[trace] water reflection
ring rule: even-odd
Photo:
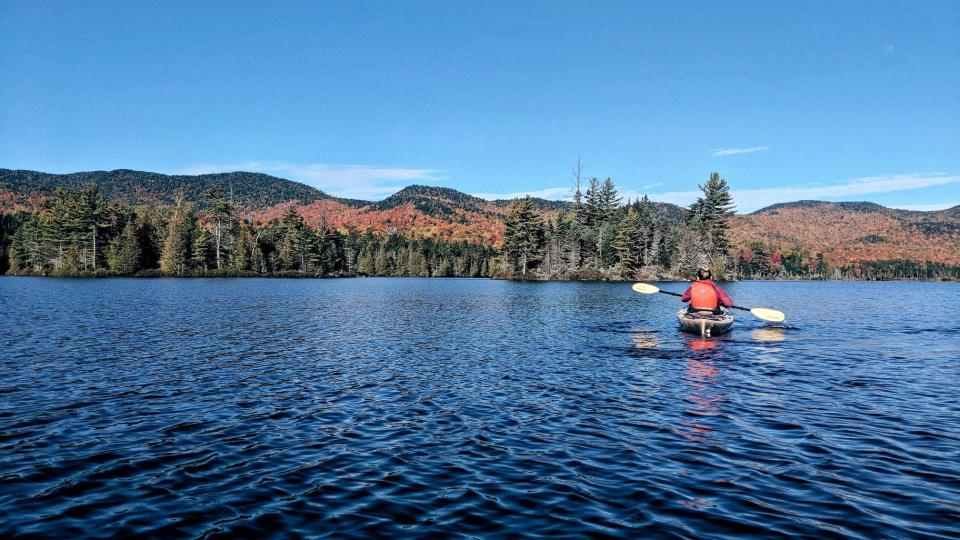
[[[686,438],[699,443],[707,443],[712,430],[707,423],[711,418],[719,415],[721,405],[726,398],[725,394],[717,389],[716,383],[719,373],[718,369],[710,358],[687,358],[683,381],[688,385],[688,392],[686,398],[688,405],[684,412],[684,416],[678,423],[679,427],[675,431]],[[698,339],[691,342],[691,347],[705,347],[709,349],[717,348],[716,342],[710,340]]]
[[[764,327],[756,329],[751,332],[751,336],[754,341],[761,342],[783,342],[785,334],[785,329],[781,327]]]
[[[718,344],[718,342],[713,339],[707,338],[699,338],[697,339],[688,339],[686,343],[689,349],[693,351],[702,351],[716,349]]]
[[[631,337],[635,346],[640,349],[656,350],[661,348],[656,333],[633,333]]]
[[[675,303],[637,294],[622,284],[591,283],[535,284],[480,280],[391,279],[333,280],[63,280],[0,277],[0,312],[4,313],[0,343],[0,537],[180,537],[351,536],[355,537],[520,536],[530,531],[563,532],[572,537],[954,537],[957,531],[959,394],[947,388],[956,377],[956,338],[959,326],[951,310],[929,310],[929,297],[951,306],[960,302],[956,283],[735,283],[730,293],[750,305],[775,298],[792,323],[767,327],[746,317],[730,335],[705,339],[678,331]],[[869,310],[844,310],[846,304],[876,306]]]

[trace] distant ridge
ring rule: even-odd
[[[188,199],[201,202],[209,187],[218,186],[228,192],[232,189],[235,204],[245,207],[261,208],[292,200],[308,203],[320,199],[329,199],[333,197],[317,189],[304,184],[260,173],[235,172],[195,175],[172,175],[124,169],[55,174],[24,170],[0,169],[0,191],[9,191],[23,196],[52,194],[56,188],[78,189],[95,182],[106,199],[121,200],[136,204],[171,204],[177,189],[184,188]]]
[[[875,260],[905,260],[945,262],[960,265],[960,205],[944,210],[920,211],[889,208],[870,202],[836,202],[803,200],[772,205],[748,214],[735,216],[731,223],[731,233],[734,245],[748,246],[759,241],[772,249],[783,251],[803,250],[822,253],[826,259],[841,264]]]
[[[778,203],[759,209],[749,214],[762,214],[783,209],[804,208],[815,208],[828,205],[832,205],[845,210],[856,212],[870,212],[886,210],[893,210],[875,203],[863,201],[843,202],[838,202],[814,200],[799,200],[801,201]]]
[[[236,172],[196,175],[170,175],[126,169],[55,174],[24,170],[0,169],[0,213],[20,206],[37,209],[44,198],[60,187],[76,189],[96,182],[105,198],[137,204],[170,205],[177,189],[185,188],[187,198],[202,205],[208,188],[218,186],[240,206],[253,221],[279,220],[291,205],[311,224],[375,232],[395,232],[494,245],[501,240],[504,229],[504,216],[510,200],[490,201],[446,187],[417,185],[407,187],[380,201],[366,201],[334,197],[320,190],[298,182],[260,173]],[[960,264],[960,205],[940,211],[916,211],[887,208],[872,202],[839,202],[803,200],[775,204],[747,214],[734,215],[730,223],[730,237],[735,248],[741,249],[761,243],[768,251],[822,253],[826,259],[836,264],[885,259],[907,259]],[[653,213],[669,222],[680,225],[687,217],[688,209],[668,203],[652,202]],[[548,214],[573,207],[571,202],[532,198],[537,209]]]
[[[489,201],[449,188],[423,185],[411,185],[377,203],[370,203],[381,210],[387,210],[411,203],[417,210],[435,217],[448,217],[453,215],[457,209],[468,211],[486,213]]]

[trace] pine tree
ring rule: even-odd
[[[18,221],[17,215],[0,212],[0,275],[4,274],[10,270],[9,250],[13,235],[18,227]]]
[[[190,259],[191,266],[195,269],[207,272],[209,269],[211,257],[211,234],[204,226],[198,226],[194,235]]]
[[[232,270],[236,272],[246,272],[251,270],[251,262],[255,245],[248,225],[244,223],[240,225],[237,237],[234,255],[231,265]]]
[[[717,253],[726,254],[730,247],[726,234],[728,230],[728,220],[735,212],[735,206],[726,181],[717,172],[711,173],[707,182],[699,187],[704,195],[690,206],[689,222],[697,220],[703,232],[709,236],[709,240]]]
[[[619,260],[618,267],[619,272],[625,277],[632,278],[643,265],[644,257],[646,249],[643,226],[640,215],[633,208],[629,208],[626,214],[619,224],[616,238],[613,243]]]
[[[392,275],[392,260],[388,255],[387,248],[385,243],[381,243],[377,250],[374,262],[377,271],[377,275],[385,276]]]
[[[141,256],[136,227],[133,220],[129,218],[120,236],[115,238],[108,249],[107,256],[107,262],[112,271],[122,274],[131,274],[136,273],[139,269],[140,256]]]
[[[191,234],[193,225],[192,208],[185,198],[185,192],[181,189],[175,195],[175,204],[172,215],[167,225],[167,231],[160,258],[160,268],[163,273],[174,275],[184,275],[188,271],[191,252]]]
[[[599,189],[597,197],[598,203],[598,220],[601,222],[608,222],[612,217],[615,210],[619,207],[621,200],[611,178],[607,177],[603,182]]]
[[[77,192],[58,187],[49,199],[44,202],[44,208],[49,214],[48,227],[46,227],[46,239],[54,248],[56,254],[53,263],[53,270],[55,274],[73,274],[77,269],[68,270],[64,266],[67,250],[70,245],[78,242],[82,227],[82,222],[73,219],[77,216],[78,201]]]
[[[577,221],[585,227],[594,227],[600,220],[602,212],[601,205],[601,189],[600,182],[597,178],[593,177],[589,179],[589,186],[585,194],[583,203],[579,206],[579,211],[577,215]]]
[[[508,209],[505,221],[504,246],[508,262],[513,271],[519,268],[521,275],[526,276],[529,269],[538,263],[542,254],[545,238],[543,218],[535,210],[532,199],[528,196],[522,199],[515,200]]]
[[[79,221],[89,243],[81,249],[84,267],[96,271],[98,267],[98,260],[102,244],[102,240],[99,234],[100,230],[106,223],[103,223],[105,207],[105,203],[96,184],[91,184],[79,193],[77,208]]]
[[[213,222],[212,241],[212,246],[216,268],[221,269],[228,265],[227,253],[231,253],[235,247],[233,240],[234,225],[233,220],[233,208],[232,203],[225,199],[220,186],[212,186],[207,192],[206,196],[212,215]]]

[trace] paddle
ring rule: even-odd
[[[770,309],[757,307],[755,308],[747,308],[735,305],[731,308],[749,312],[760,319],[772,322],[783,322],[786,316],[782,312]],[[646,294],[650,294],[661,293],[673,296],[680,297],[683,295],[673,292],[661,290],[655,286],[644,283],[636,283],[631,288],[636,292]]]

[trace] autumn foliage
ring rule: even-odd
[[[309,226],[334,229],[345,232],[352,227],[360,232],[385,233],[398,233],[406,237],[418,237],[450,241],[463,241],[495,247],[501,243],[505,226],[497,214],[456,209],[453,215],[447,218],[432,216],[417,209],[414,204],[409,203],[387,209],[381,210],[372,205],[358,208],[349,206],[334,200],[319,200],[304,205],[288,202],[268,208],[254,215],[254,222],[267,222],[279,218],[292,206],[296,206],[296,210]]]
[[[770,247],[770,251],[778,260],[771,260],[771,264],[779,264],[784,250],[822,254],[826,261],[835,265],[846,265],[861,261],[872,261],[904,259],[960,264],[960,222],[947,212],[907,212],[878,207],[852,209],[843,204],[822,202],[817,204],[783,205],[777,208],[734,217],[731,223],[730,234],[734,245],[748,252],[750,243],[761,242]],[[753,254],[743,253],[749,258]]]

